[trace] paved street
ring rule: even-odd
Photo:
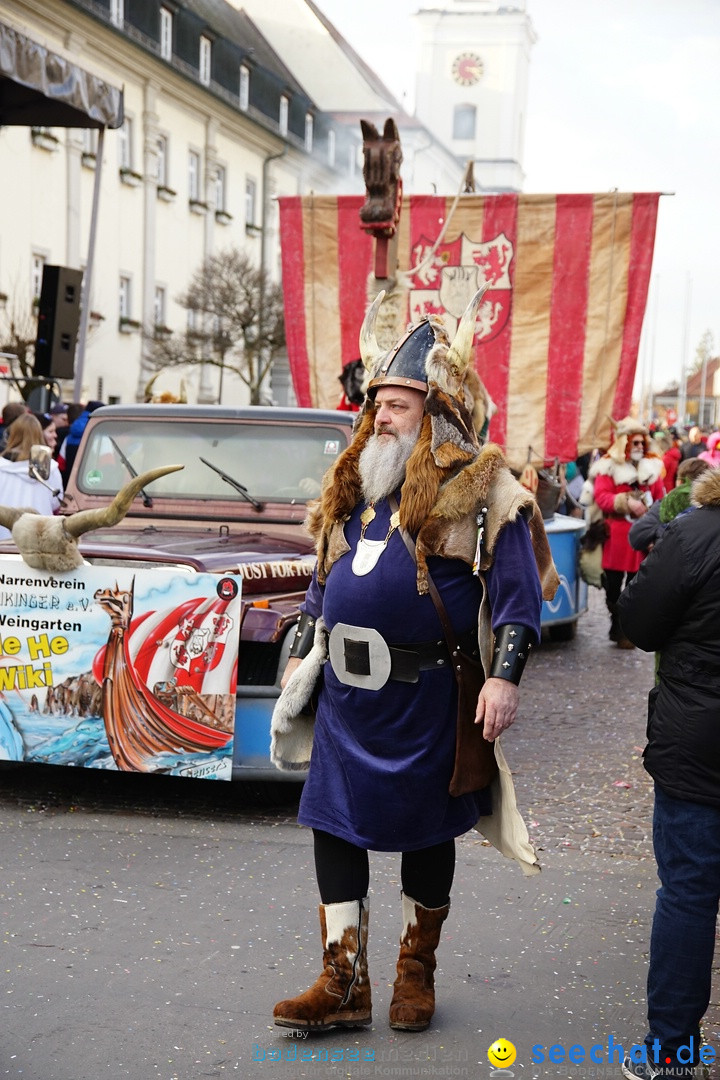
[[[27,1080],[151,1080],[235,1076],[274,1080],[339,1077],[618,1077],[618,1065],[607,1065],[608,1043],[629,1045],[642,1039],[647,946],[656,879],[650,844],[651,787],[641,765],[646,693],[652,679],[653,657],[610,647],[601,596],[595,591],[574,642],[542,645],[525,672],[521,718],[503,742],[516,777],[517,793],[543,861],[543,874],[529,880],[473,833],[460,839],[453,906],[439,950],[438,1010],[430,1030],[418,1035],[391,1032],[386,1023],[400,927],[398,858],[373,854],[369,952],[375,1023],[367,1030],[328,1033],[307,1044],[271,1024],[273,1001],[305,988],[318,974],[319,945],[310,835],[295,825],[292,799],[274,807],[240,786],[46,769],[14,769],[0,774],[0,898],[3,986],[0,1001],[0,1075]],[[500,1036],[514,1042],[518,1057],[510,1070],[492,1070],[486,1050]],[[720,1012],[715,1006],[705,1026],[705,1041],[720,1050]],[[583,1065],[567,1059],[573,1045],[586,1053]]]

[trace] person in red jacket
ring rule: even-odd
[[[682,461],[681,444],[676,428],[670,427],[667,433],[667,437],[669,444],[666,448],[663,444],[664,451],[663,456],[663,462],[666,472],[664,483],[666,492],[670,492],[676,486],[677,480],[677,473],[680,462]]]
[[[630,416],[616,424],[615,440],[606,454],[597,460],[590,469],[590,477],[594,482],[594,498],[597,509],[601,511],[606,525],[606,539],[603,545],[602,566],[606,603],[611,619],[609,637],[621,648],[633,648],[632,643],[623,635],[617,616],[616,608],[621,591],[632,579],[639,568],[644,554],[632,548],[628,536],[632,523],[645,514],[654,501],[662,499],[665,493],[664,482],[665,471],[662,458],[650,450],[650,441],[646,430],[641,423]]]

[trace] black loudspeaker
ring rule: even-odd
[[[75,348],[79,324],[82,277],[81,271],[59,266],[46,264],[43,268],[42,286],[39,302],[34,371],[35,376],[56,379],[72,379],[74,375]]]

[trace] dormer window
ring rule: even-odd
[[[160,53],[162,58],[169,62],[172,58],[172,41],[173,15],[167,8],[160,8]]]
[[[118,27],[122,27],[124,23],[124,0],[111,0],[110,7],[110,19],[113,24]]]
[[[199,48],[199,77],[202,84],[209,87],[211,76],[211,64],[212,44],[209,38],[201,34]]]
[[[239,106],[242,111],[247,111],[249,106],[249,95],[250,71],[248,67],[244,64],[240,66],[239,77]]]
[[[281,95],[279,109],[279,131],[281,136],[286,136],[288,132],[289,100],[286,95]]]
[[[314,119],[312,114],[308,112],[305,117],[305,132],[304,145],[306,153],[312,153],[313,145],[314,123]]]

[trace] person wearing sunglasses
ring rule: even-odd
[[[627,417],[615,425],[614,441],[606,453],[591,466],[589,477],[593,482],[594,504],[589,508],[588,519],[602,518],[605,525],[605,538],[602,555],[602,581],[610,620],[609,637],[620,649],[635,648],[623,633],[617,614],[617,603],[622,590],[634,577],[644,556],[630,545],[629,533],[633,523],[644,515],[655,501],[662,499],[665,493],[663,480],[665,471],[661,456],[653,451],[647,431],[637,419]]]

